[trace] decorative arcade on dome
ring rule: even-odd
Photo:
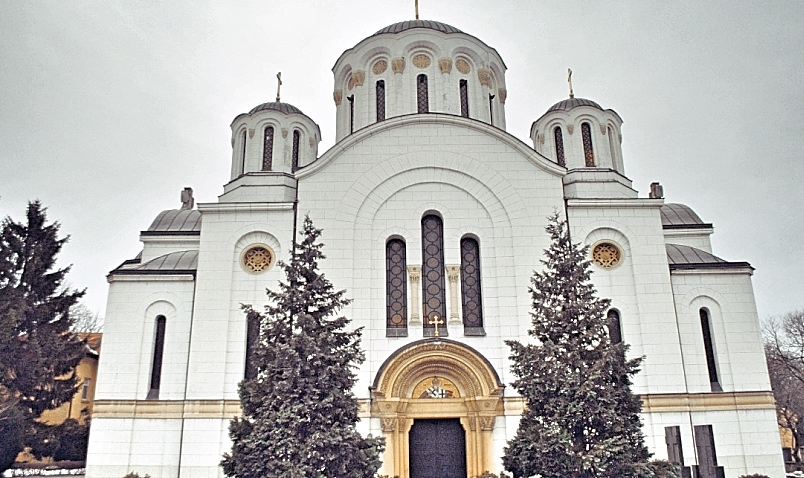
[[[641,195],[626,175],[621,118],[615,111],[573,94],[536,113],[528,144],[506,132],[507,68],[500,54],[482,40],[445,23],[416,19],[388,25],[343,52],[332,67],[336,145],[320,154],[321,128],[298,108],[280,100],[281,74],[277,75],[277,97],[235,117],[231,124],[231,169],[217,202],[194,204],[190,188],[182,193],[182,208],[163,211],[139,236],[143,251],[108,273],[109,297],[86,474],[88,478],[120,478],[133,470],[157,478],[221,478],[220,457],[230,449],[228,422],[239,413],[238,383],[254,371],[249,359],[260,326],[243,315],[241,303],[260,309],[267,303],[265,289],[276,290],[284,275],[276,262],[288,259],[300,215],[308,214],[323,232],[327,258],[320,266],[337,289],[345,289],[353,302],[343,311],[362,332],[366,361],[358,369],[354,393],[360,403],[359,432],[386,438],[380,474],[404,478],[469,477],[501,472],[503,449],[516,432],[526,402],[514,391],[507,339],[528,340],[531,274],[543,268],[541,252],[550,245],[546,218],[556,212],[567,219],[573,240],[588,245],[598,295],[610,298],[609,333],[612,340],[630,344],[629,357],[646,357],[632,387],[642,400],[643,431],[651,454],[680,464],[684,476],[713,477],[758,473],[783,478],[783,463],[748,263],[716,257],[710,239],[715,230],[686,205],[666,202],[658,182]]]

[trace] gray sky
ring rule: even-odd
[[[283,71],[282,99],[297,106],[322,127],[322,153],[334,143],[333,77],[330,70],[340,53],[386,25],[413,18],[413,0],[136,1],[132,0],[0,0],[0,215],[22,219],[27,200],[40,198],[71,239],[61,255],[62,264],[74,264],[70,279],[75,287],[88,287],[86,303],[93,310],[105,312],[107,272],[140,250],[138,236],[161,210],[178,207],[181,188],[192,185],[197,202],[215,202],[230,174],[230,122],[236,115],[275,97],[275,73]],[[760,318],[804,308],[804,208],[802,145],[804,127],[804,1],[650,1],[420,0],[421,18],[441,21],[474,35],[498,50],[507,64],[507,130],[527,143],[530,124],[555,102],[567,97],[566,68],[572,67],[575,94],[617,111],[623,119],[625,172],[644,198],[651,181],[661,181],[668,201],[688,204],[707,222],[715,223],[714,253],[727,260],[748,261],[757,269],[753,278]]]

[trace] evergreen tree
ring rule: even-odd
[[[233,444],[231,453],[225,454],[221,464],[226,475],[235,478],[269,477],[277,478],[372,478],[380,466],[379,455],[383,448],[383,439],[361,437],[355,426],[358,419],[358,403],[352,392],[356,379],[353,367],[365,359],[359,346],[361,330],[346,331],[350,320],[336,314],[350,301],[344,298],[345,291],[335,291],[331,283],[318,269],[319,261],[325,258],[319,238],[321,233],[306,216],[303,227],[303,241],[292,250],[290,263],[279,263],[286,273],[286,282],[280,282],[278,291],[267,291],[271,304],[261,313],[244,305],[248,320],[260,320],[260,337],[253,350],[251,360],[257,371],[256,376],[242,381],[239,388],[243,416],[230,422],[230,434]]]
[[[630,391],[631,377],[637,373],[641,358],[626,360],[627,345],[611,342],[607,333],[605,316],[610,300],[596,298],[596,291],[590,281],[590,264],[587,248],[571,242],[567,224],[556,215],[552,216],[546,229],[553,242],[545,252],[544,271],[534,273],[529,291],[532,297],[531,328],[528,332],[539,344],[523,344],[517,341],[506,341],[511,348],[512,371],[517,378],[513,385],[527,402],[517,433],[505,449],[503,464],[517,478],[539,476],[546,478],[626,478],[651,476],[647,462],[649,456],[641,430],[640,411],[642,402]]]
[[[6,217],[0,230],[0,339],[0,407],[9,418],[8,423],[16,423],[15,430],[21,430],[25,438],[34,436],[38,425],[34,421],[46,410],[53,409],[70,400],[78,388],[74,369],[85,353],[84,343],[70,331],[72,323],[69,310],[85,292],[64,288],[64,279],[70,268],[55,269],[56,257],[68,238],[58,238],[59,223],[47,224],[45,209],[36,201],[28,204],[26,223],[18,223]],[[0,431],[0,436],[4,435],[5,429]]]

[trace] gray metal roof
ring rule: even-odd
[[[408,20],[393,24],[379,30],[374,34],[372,36],[388,33],[394,34],[417,28],[424,28],[438,31],[444,33],[464,33],[460,30],[447,24],[435,21],[427,20]]]
[[[296,107],[288,103],[278,102],[267,102],[259,105],[253,108],[249,111],[249,115],[259,111],[268,110],[273,110],[278,111],[285,114],[300,114],[305,115],[302,111]]]
[[[690,246],[675,244],[666,244],[666,249],[669,265],[690,264],[702,264],[727,263],[727,261],[702,250]]]
[[[173,209],[161,212],[154,220],[145,233],[165,233],[169,234],[174,233],[200,233],[202,220],[200,211],[196,210]]]
[[[668,228],[687,226],[696,227],[711,227],[711,224],[704,223],[700,217],[687,205],[676,203],[667,203],[662,206],[660,210],[662,223],[663,227]]]
[[[559,111],[569,111],[577,107],[584,106],[588,106],[596,108],[602,110],[601,106],[595,102],[587,99],[581,98],[567,98],[569,99],[562,100],[550,107],[546,112]]]
[[[132,269],[133,272],[150,271],[175,272],[180,272],[193,271],[197,270],[198,254],[196,249],[191,251],[180,251],[166,254],[153,259]]]

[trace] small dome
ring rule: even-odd
[[[434,30],[444,33],[450,34],[453,33],[463,33],[462,31],[452,26],[440,22],[427,20],[409,20],[396,23],[383,28],[371,36],[375,36],[388,33],[394,34],[417,28],[422,28]]]
[[[198,210],[174,209],[164,211],[159,214],[145,232],[150,233],[191,233],[200,232],[201,226],[201,214]]]
[[[285,114],[304,114],[303,112],[294,106],[288,103],[278,102],[267,102],[259,105],[250,110],[249,113],[250,115],[259,111],[268,110],[273,110],[278,111]]]
[[[678,227],[685,226],[700,227],[704,226],[711,227],[711,224],[707,224],[687,205],[675,203],[667,203],[661,207],[660,212],[663,227]]]
[[[601,106],[595,102],[587,99],[581,98],[577,98],[573,97],[560,101],[549,108],[546,112],[559,111],[569,111],[577,107],[584,106],[588,106],[602,110]]]

